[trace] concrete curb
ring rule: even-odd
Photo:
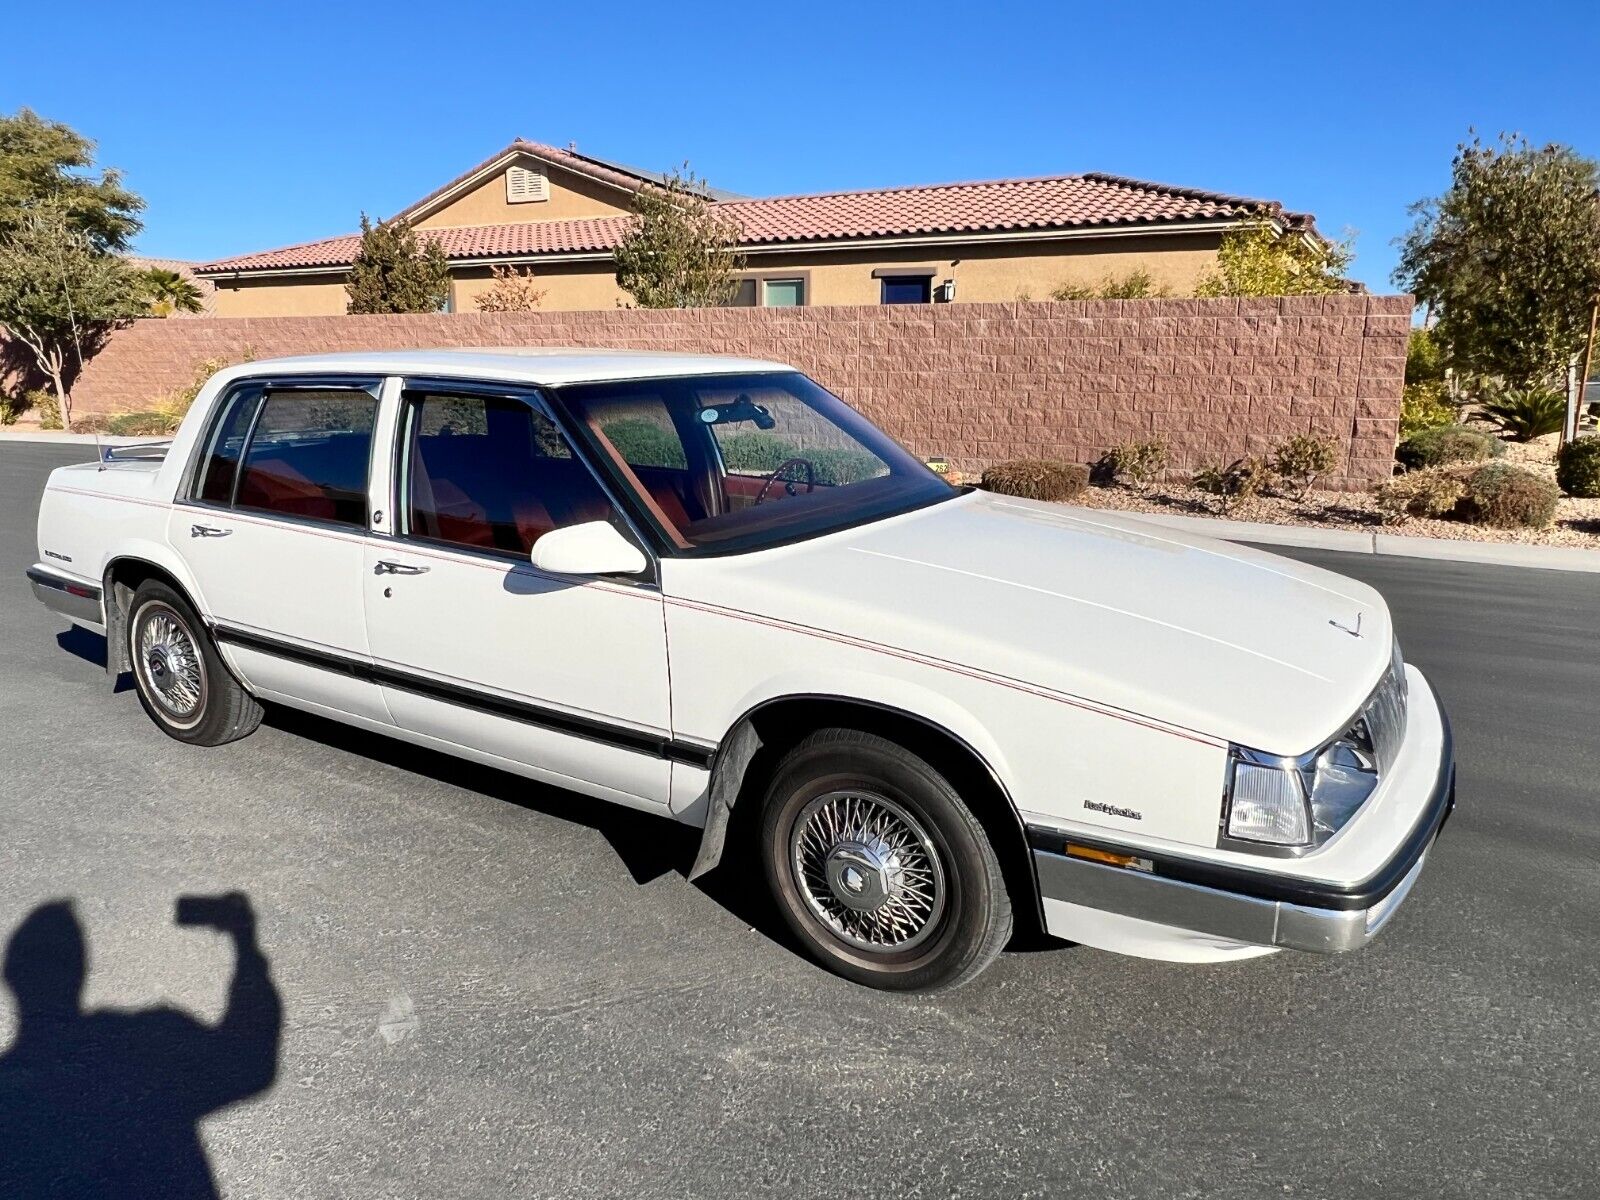
[[[1379,532],[1323,529],[1177,515],[1117,512],[1118,516],[1128,516],[1183,532],[1231,541],[1427,559],[1576,572],[1600,573],[1600,551],[1579,548],[1415,537]],[[1095,512],[1117,511],[1090,509]]]

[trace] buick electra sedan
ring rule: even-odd
[[[160,730],[187,744],[216,747],[251,733],[269,703],[290,706],[702,829],[693,876],[732,860],[759,869],[800,944],[823,965],[860,984],[911,991],[954,985],[982,971],[1019,927],[1113,952],[1192,962],[1359,948],[1393,919],[1455,799],[1449,724],[1425,677],[1403,660],[1385,603],[1372,588],[1322,570],[1125,518],[954,487],[815,382],[781,363],[607,350],[337,354],[247,364],[212,378],[169,445],[126,448],[52,473],[41,503],[33,590],[53,610],[108,637],[108,670],[131,673],[141,702]]]

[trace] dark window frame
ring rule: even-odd
[[[372,533],[372,484],[383,414],[382,401],[383,376],[366,375],[247,375],[230,383],[207,414],[204,437],[198,439],[177,493],[184,505],[225,512],[249,514],[254,518],[292,524],[303,524],[346,531]],[[237,498],[245,464],[269,393],[295,391],[358,391],[367,394],[376,406],[372,436],[369,440],[364,489],[365,517],[361,524],[238,506]],[[255,408],[244,437],[227,504],[206,500],[201,496],[216,438],[235,406],[252,395]]]
[[[564,437],[576,461],[589,474],[611,506],[608,521],[645,554],[648,569],[637,575],[604,576],[610,582],[658,587],[660,551],[655,537],[650,536],[631,495],[621,491],[596,466],[583,440],[575,435],[570,417],[551,403],[546,393],[534,385],[497,382],[480,378],[400,376],[390,464],[389,494],[393,516],[391,537],[395,540],[513,565],[548,579],[569,578],[549,574],[532,565],[530,555],[489,547],[477,547],[433,538],[411,531],[409,484],[413,426],[424,396],[450,395],[508,400],[526,404],[533,412],[547,418]]]

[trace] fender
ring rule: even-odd
[[[203,619],[209,623],[209,610],[195,579],[183,559],[167,545],[150,539],[130,539],[116,544],[108,555],[101,574],[106,624],[108,673],[114,679],[130,668],[126,651],[126,621],[129,596],[125,585],[113,585],[113,577],[120,565],[137,563],[157,568],[174,579]]]
[[[763,743],[754,725],[761,713],[775,706],[794,701],[842,704],[871,710],[919,726],[954,746],[988,777],[1001,800],[1007,836],[1015,838],[1011,854],[996,846],[1003,864],[1025,864],[1027,896],[1043,929],[1042,905],[1032,854],[1028,852],[1027,830],[1020,813],[1003,779],[988,759],[965,738],[941,724],[926,717],[889,704],[848,695],[806,692],[772,696],[745,710],[719,744],[711,768],[706,819],[697,856],[687,878],[692,881],[712,870],[721,860],[732,810],[742,792],[749,766]],[[1020,873],[1016,885],[1025,885]]]

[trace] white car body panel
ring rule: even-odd
[[[207,622],[244,638],[218,641],[227,665],[259,696],[698,826],[707,822],[711,754],[749,713],[784,697],[833,697],[904,713],[947,733],[983,762],[1028,828],[1062,838],[1110,839],[1133,851],[1346,888],[1370,879],[1424,817],[1449,745],[1445,722],[1422,675],[1408,667],[1414,717],[1399,760],[1355,818],[1327,843],[1302,856],[1270,859],[1218,844],[1220,805],[1232,742],[1281,757],[1312,751],[1348,725],[1389,665],[1393,631],[1383,598],[1365,585],[1309,566],[1104,513],[972,493],[848,529],[749,553],[659,558],[657,586],[555,575],[525,563],[394,537],[396,416],[403,377],[482,379],[531,385],[791,368],[752,360],[625,352],[496,351],[333,355],[232,367],[206,384],[163,461],[88,464],[55,471],[40,506],[40,571],[98,586],[116,559],[141,559],[171,574]],[[367,530],[216,508],[182,499],[187,473],[213,406],[237,378],[344,375],[384,379],[372,457]],[[1045,896],[1041,905],[1049,932],[1106,949],[1193,962],[1247,957],[1276,948]],[[450,701],[449,689],[469,689],[493,702],[475,708]],[[322,653],[361,671],[314,665]]]

